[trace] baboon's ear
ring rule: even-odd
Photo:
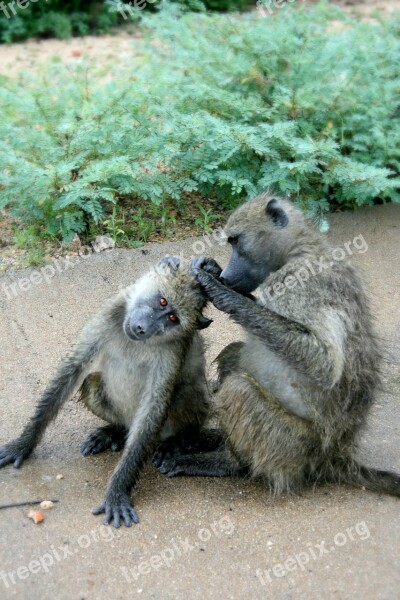
[[[279,203],[278,199],[274,198],[269,200],[266,206],[266,213],[273,223],[279,227],[286,227],[289,221],[288,217],[286,213]]]
[[[173,270],[177,270],[179,268],[180,262],[180,258],[175,256],[170,255],[166,255],[157,263],[157,267],[161,267],[168,266]]]
[[[213,321],[212,319],[208,319],[208,318],[204,316],[200,316],[197,322],[197,326],[199,330],[204,329],[210,326]]]

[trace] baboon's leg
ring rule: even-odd
[[[114,410],[112,405],[107,396],[103,381],[100,373],[94,373],[85,378],[80,390],[80,400],[97,416],[111,424],[97,428],[91,432],[81,445],[81,453],[85,456],[102,452],[108,449],[115,451],[123,449],[128,431],[123,425],[119,423],[119,419]]]
[[[91,374],[86,377],[79,391],[79,400],[82,401],[89,410],[98,417],[113,425],[122,425],[120,416],[117,415],[107,395],[101,373],[97,372]]]
[[[160,472],[170,477],[181,475],[204,476],[220,477],[227,476],[243,476],[248,473],[248,469],[240,465],[228,450],[218,450],[213,452],[208,452],[197,454],[191,454],[185,455],[176,454],[170,458],[166,458],[161,464],[159,468]]]
[[[216,398],[219,422],[231,450],[241,463],[248,466],[253,476],[260,476],[266,479],[274,492],[279,493],[301,486],[306,472],[312,470],[314,457],[320,455],[319,446],[319,437],[314,429],[313,424],[288,412],[275,398],[255,382],[255,380],[245,373],[238,373],[227,376]]]
[[[100,427],[92,431],[81,445],[81,451],[82,455],[87,456],[93,454],[97,454],[111,448],[112,451],[118,451],[123,449],[128,431],[124,426],[106,425],[106,426]]]
[[[236,459],[236,470],[232,465],[232,456],[225,451],[199,455],[176,455],[161,464],[160,471],[170,475],[178,474],[215,476],[220,475],[242,474],[248,470],[254,476],[260,476],[266,479],[274,492],[278,493],[298,488],[312,467],[313,457],[318,454],[318,438],[310,423],[289,413],[270,395],[263,390],[245,372],[227,376],[215,398],[219,412],[219,422],[228,445]]]
[[[171,459],[176,455],[180,456],[194,454],[202,452],[222,451],[226,448],[221,430],[215,429],[204,429],[202,430],[188,430],[166,440],[160,443],[153,456],[152,462],[155,467],[159,468],[164,461]]]

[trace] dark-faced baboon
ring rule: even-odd
[[[356,268],[341,256],[340,260],[324,238],[308,223],[303,214],[288,201],[262,194],[254,200],[243,205],[230,217],[225,230],[232,248],[231,260],[218,279],[203,270],[200,262],[194,265],[197,277],[207,295],[217,308],[225,312],[246,331],[248,341],[230,344],[217,358],[221,388],[215,397],[222,434],[219,445],[215,441],[219,434],[207,434],[214,439],[212,452],[196,453],[200,445],[190,455],[181,450],[157,456],[161,471],[172,476],[178,474],[219,475],[238,474],[244,470],[252,475],[264,477],[275,493],[299,489],[307,482],[334,481],[362,485],[370,489],[400,495],[400,477],[393,473],[365,468],[354,459],[354,451],[357,435],[364,425],[379,382],[380,353],[372,328],[367,298]],[[245,296],[257,289],[257,300]]]

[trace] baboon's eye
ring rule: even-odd
[[[170,314],[168,317],[170,321],[175,322],[178,320],[176,315],[174,314]]]
[[[168,305],[168,301],[164,298],[161,298],[160,300],[160,304],[162,307],[166,307]]]

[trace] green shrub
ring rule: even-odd
[[[182,6],[182,7],[195,12],[202,12],[206,9],[214,11],[225,12],[243,10],[248,9],[251,5],[255,5],[255,0],[172,0]]]
[[[19,81],[4,80],[0,95],[2,110],[0,114],[0,207],[10,206],[17,215],[41,228],[43,235],[62,236],[65,240],[110,216],[114,204],[130,205],[134,220],[144,200],[159,205],[171,199],[181,206],[187,193],[217,196],[221,206],[229,207],[267,187],[282,195],[290,194],[321,219],[330,206],[357,207],[377,200],[399,200],[400,134],[399,22],[375,24],[351,21],[338,12],[324,6],[305,10],[280,9],[274,17],[187,15],[179,18],[176,6],[144,19],[145,39],[135,40],[131,58],[113,65],[106,83],[94,66],[50,66],[47,73],[22,75]]]
[[[0,13],[0,42],[7,43],[23,40],[30,37],[55,37],[61,39],[67,39],[74,35],[84,35],[90,32],[103,33],[116,25],[128,21],[139,21],[143,15],[143,10],[131,8],[123,9],[124,5],[129,6],[129,0],[66,0],[30,0],[25,8],[20,8],[14,1],[12,10],[9,6],[10,1],[4,0],[4,8]],[[184,10],[204,12],[206,8],[219,11],[240,10],[248,7],[252,0],[172,0],[180,4]],[[147,0],[146,11],[157,11],[163,0]],[[133,0],[130,6],[134,6]]]
[[[68,15],[51,11],[38,19],[36,23],[36,33],[42,36],[55,37],[59,39],[69,39],[72,35],[73,29],[71,20]]]
[[[9,1],[5,0],[4,5],[5,9],[0,14],[0,42],[10,43],[23,40],[30,37],[55,37],[61,39],[67,39],[74,35],[83,35],[91,31],[104,32],[123,20],[117,13],[111,11],[108,5],[99,0],[84,1],[80,0],[68,0],[64,2],[60,0],[41,0],[29,3],[25,8],[19,8],[14,1],[15,16],[9,5]]]
[[[211,10],[220,11],[232,11],[243,10],[247,8],[251,5],[255,5],[255,2],[251,2],[251,0],[203,0],[205,5],[207,9]]]

